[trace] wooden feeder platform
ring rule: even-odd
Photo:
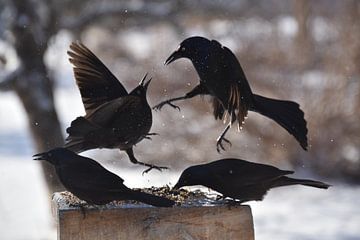
[[[53,214],[56,220],[57,228],[57,240],[90,240],[139,239],[157,239],[178,240],[213,239],[228,240],[232,239],[241,240],[254,240],[254,230],[251,209],[248,205],[244,205],[230,206],[226,204],[212,204],[201,201],[198,203],[187,203],[169,208],[159,208],[140,203],[123,202],[119,203],[112,203],[102,206],[96,206],[86,205],[82,207],[79,206],[79,201],[74,205],[75,196],[67,192],[54,193],[52,204]]]

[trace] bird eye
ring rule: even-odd
[[[181,51],[185,51],[185,47],[181,47],[180,51],[181,49]]]

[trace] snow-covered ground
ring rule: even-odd
[[[37,162],[30,160],[33,153],[30,137],[26,128],[26,121],[17,98],[11,93],[0,94],[0,187],[1,191],[0,200],[0,239],[9,240],[39,240],[56,239],[56,234],[51,215],[48,198],[45,189],[45,184],[42,180],[40,168]],[[253,213],[255,225],[256,240],[278,239],[303,239],[351,240],[360,239],[360,209],[357,204],[360,193],[360,187],[347,185],[339,183],[332,183],[334,186],[328,190],[321,190],[299,186],[300,187],[287,187],[271,190],[263,202],[250,203]],[[114,171],[124,178],[127,185],[131,187],[159,186],[170,183],[174,184],[178,176],[178,172],[165,171],[160,174],[154,171],[145,176],[141,175],[141,168],[119,169],[109,163],[106,167]],[[63,123],[67,123],[83,111],[77,91],[61,90],[57,94],[57,106]],[[65,110],[71,108],[70,113],[65,114]]]

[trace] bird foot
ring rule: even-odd
[[[148,167],[148,169],[144,170],[142,173],[143,176],[146,172],[147,173],[153,169],[155,169],[161,172],[163,169],[168,169],[168,167],[161,167],[154,165],[149,164],[145,164],[143,165]]]
[[[220,153],[222,149],[224,151],[226,150],[223,144],[223,141],[229,145],[231,148],[232,144],[229,140],[224,137],[219,137],[217,140],[217,152]]]
[[[170,102],[172,101],[167,100],[169,101],[164,101],[160,103],[153,107],[153,109],[157,111],[158,110],[160,111],[164,105],[168,104],[169,105],[175,109],[178,109],[176,110],[180,111],[180,107],[179,107],[176,105],[172,103]]]
[[[243,201],[235,200],[236,199],[231,199],[227,201],[227,205],[229,210],[231,210],[231,207],[235,207],[240,206],[242,205]]]
[[[145,135],[144,138],[150,140],[151,140],[153,139],[149,136],[156,136],[160,134],[157,133],[149,133]]]

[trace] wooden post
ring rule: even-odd
[[[230,239],[245,240],[253,240],[254,236],[253,221],[250,207],[246,205],[244,206],[234,206],[230,207],[225,205],[199,206],[176,206],[172,208],[158,208],[142,204],[124,204],[118,205],[110,204],[99,207],[86,208],[85,213],[78,207],[72,207],[67,204],[63,196],[59,193],[55,193],[53,199],[53,212],[56,219],[58,236],[58,240],[81,240],[90,239],[94,240],[133,239],[165,239],[170,240],[217,239],[226,240]]]

